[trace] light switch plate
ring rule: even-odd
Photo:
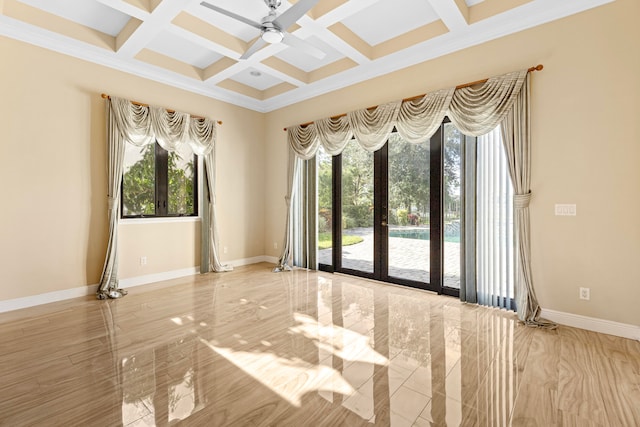
[[[555,215],[558,216],[576,216],[577,213],[575,204],[556,204],[555,207]]]

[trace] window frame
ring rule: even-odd
[[[154,192],[154,202],[155,214],[124,215],[124,194],[125,190],[124,179],[124,171],[121,178],[120,195],[120,220],[157,219],[192,218],[199,217],[199,159],[197,155],[193,152],[193,162],[194,166],[193,175],[193,213],[189,214],[167,214],[169,200],[168,185],[169,176],[168,161],[169,151],[161,147],[159,143],[155,140],[154,145],[154,157],[155,161],[154,166],[155,179]]]

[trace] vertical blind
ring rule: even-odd
[[[488,134],[478,137],[477,152],[477,194],[476,198],[477,238],[476,248],[477,278],[477,296],[479,304],[514,310],[514,238],[513,186],[510,179],[508,165],[501,138],[499,126]]]

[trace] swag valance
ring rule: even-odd
[[[463,133],[472,136],[479,136],[489,132],[502,122],[512,106],[522,87],[528,73],[527,69],[488,79],[485,83],[475,86],[445,89],[427,94],[416,100],[398,101],[380,105],[374,108],[352,111],[343,116],[321,119],[307,125],[299,125],[288,128],[288,141],[295,154],[302,159],[312,159],[321,145],[328,154],[335,155],[339,154],[353,137],[361,147],[372,152],[382,147],[395,127],[403,139],[411,143],[420,143],[430,138],[437,130],[447,114],[454,125]]]
[[[216,141],[217,129],[215,121],[207,118],[193,117],[186,113],[167,110],[161,107],[135,104],[128,100],[111,96],[110,100],[118,132],[125,141],[137,146],[142,146],[158,142],[161,147],[168,151],[174,151],[182,144],[189,144],[196,155],[203,156],[212,150]]]
[[[124,163],[125,143],[142,146],[158,142],[161,147],[168,151],[175,151],[183,144],[189,144],[195,154],[203,158],[206,179],[205,196],[201,204],[203,211],[201,272],[230,270],[229,266],[222,265],[218,259],[215,205],[215,147],[217,135],[216,122],[207,118],[195,117],[185,113],[167,110],[163,108],[135,103],[121,98],[104,96],[107,100],[108,184],[107,194],[108,198],[109,237],[104,266],[97,294],[98,299],[119,298],[127,293],[119,288],[118,269],[118,227],[120,212],[120,197]]]

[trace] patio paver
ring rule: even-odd
[[[389,237],[389,276],[429,283],[429,267],[430,240],[425,240],[396,237]],[[357,244],[343,247],[343,257],[342,261],[343,267],[360,271],[373,272],[373,233],[371,228],[357,228],[343,231],[347,234],[361,236],[364,240]],[[444,242],[444,275],[443,286],[460,289],[460,243],[450,242]],[[325,264],[331,264],[331,257],[332,249],[325,249],[317,251],[319,262]]]

